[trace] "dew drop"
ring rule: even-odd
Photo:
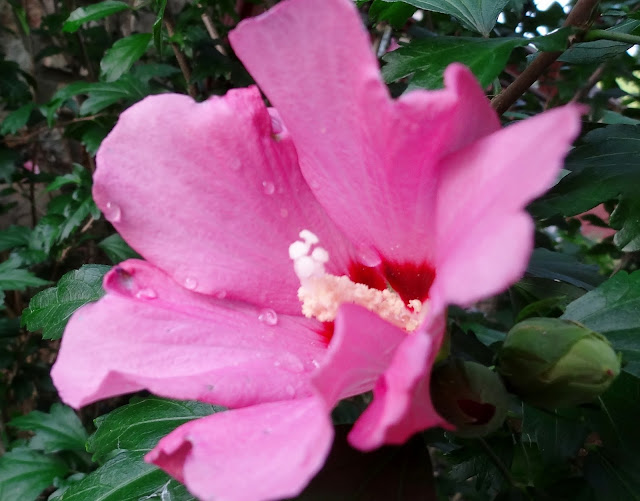
[[[221,290],[215,293],[215,297],[218,299],[223,299],[227,296],[227,292],[225,290]]]
[[[184,281],[184,287],[190,290],[194,290],[197,286],[197,282],[195,278],[191,277],[187,277]]]
[[[358,258],[361,263],[365,266],[370,267],[375,267],[379,265],[381,261],[380,257],[375,251],[370,248],[363,247],[358,250]]]
[[[281,209],[280,210],[280,216],[283,218],[289,217],[288,216],[289,213],[287,209],[283,208]]]
[[[270,309],[264,309],[259,312],[258,319],[261,322],[271,326],[275,326],[278,322],[278,318],[277,314],[274,310]]]
[[[314,368],[318,368],[320,365],[318,361],[314,359],[311,362]]]
[[[150,288],[144,288],[140,290],[135,294],[135,298],[142,299],[153,299],[157,298],[157,294],[156,291]]]
[[[291,385],[287,385],[285,389],[286,393],[291,397],[293,397],[294,396],[296,392],[294,387]]]
[[[103,211],[106,219],[113,223],[118,223],[121,219],[121,210],[119,206],[113,202],[107,202]]]
[[[278,117],[277,118],[274,114],[270,114],[272,130],[273,134],[279,134],[283,132],[283,127],[282,123]]]
[[[282,365],[282,368],[294,373],[300,373],[304,371],[305,367],[302,361],[296,356],[290,353],[285,353],[280,357],[280,361]]]
[[[262,184],[263,188],[263,192],[267,195],[273,195],[275,191],[275,187],[274,183],[267,181],[263,181]]]

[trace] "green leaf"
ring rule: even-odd
[[[608,338],[615,350],[622,352],[624,359],[628,364],[622,368],[630,373],[640,377],[640,270],[630,274],[623,272],[619,272],[597,288],[568,305],[562,318],[580,322],[591,329],[604,335]]]
[[[92,83],[82,82],[75,82],[57,91],[47,105],[50,114],[60,107],[65,101],[74,96],[81,94],[89,95],[87,99],[83,102],[80,108],[80,115],[87,115],[96,113],[117,102],[122,99],[133,101],[141,99],[146,96],[147,90],[141,83],[130,78],[130,75],[125,75],[115,82],[96,82]]]
[[[11,178],[16,169],[16,164],[19,159],[18,152],[0,147],[0,178],[9,183],[11,182]]]
[[[637,197],[623,196],[620,201],[615,210],[611,213],[610,222],[611,227],[618,230],[614,237],[614,242],[623,252],[634,252],[640,250],[640,201]]]
[[[107,0],[74,10],[65,22],[62,31],[72,33],[78,30],[84,23],[101,19],[130,8],[125,2],[111,0]]]
[[[4,230],[0,231],[0,252],[10,250],[19,247],[28,245],[28,244],[32,229],[21,226],[11,226]]]
[[[118,263],[131,258],[141,258],[141,256],[136,252],[123,240],[121,236],[117,234],[114,234],[101,241],[98,245],[105,253],[114,264]]]
[[[117,80],[122,75],[129,70],[134,63],[145,53],[151,41],[152,35],[145,33],[140,34],[135,34],[118,40],[113,45],[105,54],[100,64],[101,70],[101,76],[105,81],[110,82]]]
[[[223,410],[223,408],[198,402],[182,401],[177,401],[155,398],[149,398],[144,400],[134,401],[113,411],[109,414],[96,420],[97,431],[90,437],[87,448],[94,453],[93,460],[100,462],[106,459],[115,450],[125,450],[146,452],[152,449],[160,439],[184,423]]]
[[[107,461],[97,470],[71,486],[59,496],[53,499],[60,501],[138,501],[146,496],[177,501],[193,500],[184,487],[153,465],[144,462],[144,455],[154,447],[161,438],[186,422],[212,414],[222,408],[198,402],[184,402],[155,398],[149,398],[131,402],[96,420],[97,430],[89,439],[88,447],[94,454],[94,461]]]
[[[14,134],[26,125],[34,108],[34,103],[30,102],[7,115],[0,127],[0,135]]]
[[[71,314],[86,303],[96,301],[103,296],[102,279],[111,267],[103,265],[84,265],[78,270],[69,272],[62,277],[56,286],[43,291],[34,296],[22,316],[22,323],[31,331],[42,330],[44,339],[59,339]]]
[[[496,23],[499,15],[510,0],[404,0],[405,2],[422,9],[448,14],[457,18],[468,28],[478,32],[487,37]],[[393,2],[397,0],[384,0],[388,2]]]
[[[542,248],[537,248],[532,254],[526,273],[531,276],[550,279],[557,281],[562,281],[576,286],[589,291],[604,281],[604,277],[598,273],[598,267],[594,265],[587,265],[580,262],[572,256],[563,253],[555,252]]]
[[[67,406],[57,403],[52,405],[50,413],[46,413],[39,411],[33,411],[26,415],[17,417],[10,421],[9,424],[22,430],[26,430],[35,432],[29,443],[30,449],[37,449],[49,453],[64,450],[84,450],[88,435],[81,422],[73,410]]]
[[[394,27],[398,29],[403,26],[416,10],[414,6],[408,4],[401,1],[395,1],[393,4],[383,0],[374,0],[368,12],[371,19],[376,22],[383,21],[387,21]]]
[[[637,423],[640,415],[640,379],[623,372],[613,383],[607,392],[599,398],[600,410],[596,412],[590,412],[586,415],[602,443],[599,447],[591,447],[584,466],[585,477],[595,494],[594,498],[598,501],[607,501],[611,499],[640,500],[640,478],[637,473],[640,469],[640,457],[637,453],[637,444],[640,444],[640,428]]]
[[[596,40],[598,41],[578,43],[572,46],[560,56],[559,61],[575,64],[589,64],[598,63],[626,52],[633,45],[623,42],[618,42],[607,40]],[[640,31],[640,21],[632,20],[625,20],[619,24],[606,30],[612,32],[636,34]]]
[[[81,225],[89,215],[96,212],[97,210],[95,203],[90,193],[87,193],[84,199],[80,204],[75,206],[71,214],[67,218],[60,230],[59,239],[64,240],[70,236],[75,230],[81,226]]]
[[[539,51],[563,51],[566,49],[569,42],[569,37],[577,31],[577,29],[573,27],[564,27],[544,36],[539,36],[529,39],[530,43],[534,44]]]
[[[493,39],[437,36],[413,41],[408,45],[386,54],[382,59],[387,62],[383,69],[383,74],[387,82],[391,82],[409,75],[413,74],[409,88],[426,88],[431,89],[443,87],[443,74],[446,67],[453,62],[460,62],[468,66],[479,80],[482,86],[486,87],[498,76],[505,66],[512,50],[516,47],[526,45],[528,41],[518,38],[499,38]]]
[[[156,499],[175,501],[196,501],[182,485],[155,466],[144,462],[145,452],[137,451],[126,451],[119,454],[96,470],[72,485],[59,495],[52,498],[56,501],[138,501],[146,499]]]
[[[582,143],[571,152],[566,161],[565,166],[571,172],[566,176],[545,196],[531,205],[532,212],[540,217],[550,217],[555,215],[572,216],[586,211],[603,202],[620,198],[622,206],[612,221],[623,233],[615,238],[620,247],[634,249],[637,244],[637,221],[640,217],[640,206],[637,202],[637,186],[640,186],[640,165],[636,160],[640,154],[640,126],[632,125],[612,125],[590,132],[583,138]]]
[[[466,332],[471,331],[477,338],[480,342],[486,346],[490,346],[496,343],[505,341],[506,333],[483,325],[477,322],[471,321],[460,321],[460,327]]]
[[[64,175],[56,176],[54,180],[47,186],[46,190],[50,192],[69,184],[73,184],[81,187],[84,183],[89,184],[91,180],[90,175],[88,175],[88,171],[82,166],[74,163],[72,172]]]
[[[95,122],[91,122],[85,125],[84,131],[81,136],[81,141],[88,153],[95,156],[100,145],[109,132],[109,128],[101,124]]]
[[[584,468],[585,478],[593,491],[594,501],[609,501],[613,499],[623,499],[627,501],[640,501],[640,478],[638,474],[639,463],[634,454],[612,455],[605,450],[596,450],[589,453],[585,461]]]
[[[27,270],[19,268],[21,261],[14,259],[10,259],[0,263],[0,290],[23,290],[29,287],[37,287],[48,284],[49,282],[39,278]]]
[[[157,0],[156,2],[157,14],[152,29],[154,44],[158,52],[161,52],[162,44],[162,28],[164,13],[166,6],[167,0]]]
[[[553,465],[561,465],[571,458],[575,457],[579,450],[583,445],[589,431],[588,427],[580,419],[579,413],[574,410],[547,411],[524,405],[522,425],[522,435],[524,439],[537,443],[543,459],[547,463]]]
[[[43,490],[53,484],[54,479],[64,476],[68,470],[67,466],[57,458],[46,456],[39,452],[27,449],[19,448],[6,453],[0,458],[0,501],[34,501]]]

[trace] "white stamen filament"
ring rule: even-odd
[[[301,241],[294,242],[289,248],[289,254],[294,263],[294,269],[302,285],[298,291],[298,296],[302,303],[302,313],[309,318],[315,318],[323,322],[334,321],[340,305],[344,303],[357,304],[377,314],[383,319],[409,332],[413,331],[418,327],[426,312],[421,301],[417,299],[411,300],[407,306],[402,299],[395,291],[374,289],[362,284],[353,282],[346,276],[337,276],[326,273],[325,265],[329,260],[329,254],[324,248],[316,246],[311,252],[311,247],[319,242],[318,237],[308,230],[300,231]]]

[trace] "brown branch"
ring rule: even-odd
[[[554,52],[541,52],[528,67],[505,89],[490,102],[500,116],[506,111],[532,86],[551,64],[556,61],[563,51],[558,51]],[[585,31],[588,28],[591,22],[592,15],[600,0],[579,0],[576,4],[567,17],[563,26],[573,26]],[[580,41],[581,37],[579,34],[574,36],[569,40],[570,44]]]
[[[570,102],[576,102],[581,100],[588,96],[591,90],[600,80],[605,70],[607,64],[606,62],[599,65],[597,69],[591,74],[587,81],[583,86],[579,88],[572,98]]]
[[[186,59],[175,42],[170,42],[179,66],[186,81],[188,93],[194,100],[197,96],[197,90],[195,85],[191,81],[191,71]],[[175,33],[174,27],[172,22],[168,20],[165,15],[164,21],[169,37],[172,38]]]
[[[226,56],[227,52],[221,42],[221,38],[216,29],[211,19],[207,13],[203,10],[201,18],[209,35],[212,40],[217,40],[216,48],[222,55]],[[200,8],[203,8],[202,5],[199,5]]]

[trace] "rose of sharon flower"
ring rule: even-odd
[[[127,110],[99,149],[93,198],[121,235],[146,259],[122,262],[104,278],[105,297],[75,313],[68,324],[52,376],[64,402],[76,407],[111,396],[145,389],[165,397],[215,403],[231,409],[182,425],[162,440],[146,458],[185,483],[199,499],[250,500],[280,499],[297,495],[321,467],[331,446],[333,430],[328,413],[340,399],[373,390],[373,402],[352,428],[349,442],[362,451],[405,440],[415,432],[446,423],[434,410],[429,395],[429,373],[442,340],[447,304],[467,305],[505,289],[523,273],[532,247],[533,222],[522,208],[551,184],[579,127],[580,108],[570,105],[503,129],[477,82],[465,67],[455,64],[446,69],[444,90],[410,92],[392,101],[381,77],[366,34],[351,0],[288,0],[259,17],[242,22],[229,36],[234,49],[276,109],[266,109],[257,88],[237,89],[199,104],[182,95],[151,96]]]

